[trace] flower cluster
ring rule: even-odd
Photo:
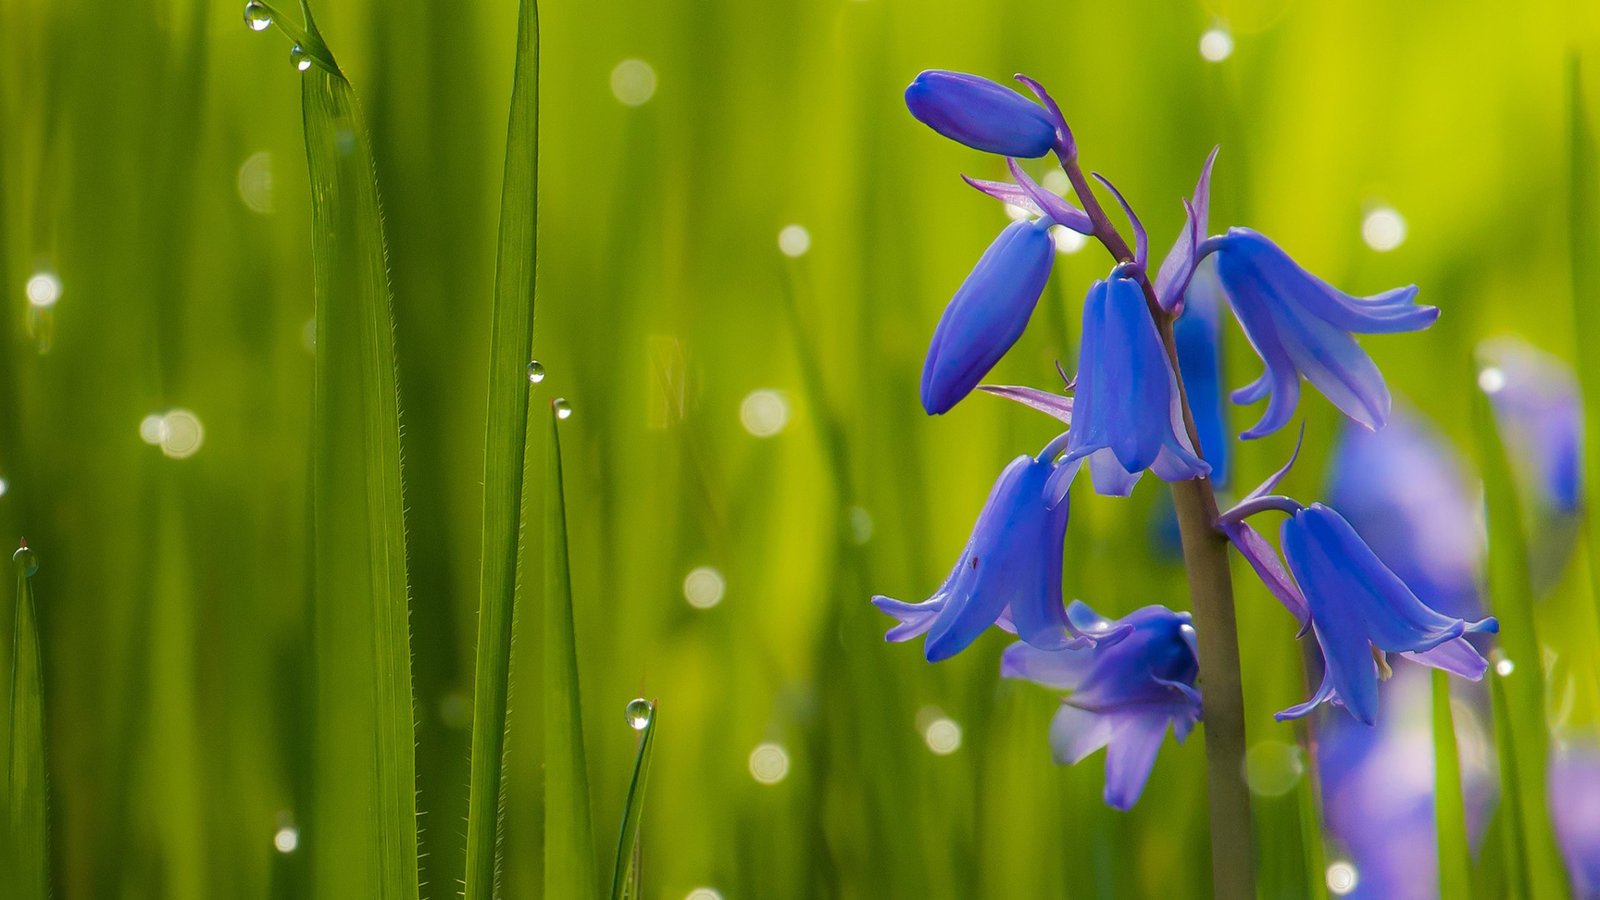
[[[1185,224],[1161,262],[1152,268],[1146,227],[1109,180],[1093,175],[1128,217],[1131,243],[1113,226],[1079,164],[1079,148],[1059,107],[1039,83],[1018,75],[1033,98],[982,77],[930,70],[916,77],[904,96],[913,116],[950,140],[1006,158],[1010,181],[964,180],[979,191],[1029,214],[1002,230],[951,298],[934,330],[920,384],[921,402],[930,416],[947,413],[978,388],[1057,418],[1067,429],[1035,456],[1019,456],[1002,471],[952,572],[927,601],[912,604],[877,595],[873,603],[899,621],[886,637],[897,642],[923,635],[926,659],[941,661],[968,647],[992,625],[1022,639],[1006,651],[1002,672],[1068,692],[1051,731],[1056,758],[1066,764],[1108,746],[1106,801],[1124,809],[1138,797],[1169,724],[1181,740],[1201,717],[1195,632],[1186,614],[1151,605],[1118,620],[1103,619],[1078,601],[1064,608],[1061,580],[1071,484],[1086,461],[1096,494],[1126,497],[1147,470],[1166,482],[1219,479],[1229,458],[1218,357],[1219,311],[1225,303],[1263,363],[1261,378],[1231,394],[1238,405],[1267,401],[1259,421],[1240,437],[1259,438],[1282,429],[1294,416],[1304,379],[1354,422],[1374,432],[1390,419],[1391,398],[1382,376],[1354,336],[1417,331],[1431,326],[1439,310],[1415,304],[1415,285],[1361,297],[1338,290],[1302,267],[1266,235],[1241,227],[1208,236],[1213,149],[1184,208]],[[1279,715],[1301,716],[1321,702],[1337,703],[1368,724],[1377,718],[1377,684],[1391,652],[1471,678],[1481,677],[1485,662],[1463,635],[1495,629],[1492,618],[1469,622],[1433,610],[1383,564],[1340,513],[1317,502],[1307,507],[1270,492],[1287,467],[1216,522],[1319,644],[1327,675],[1311,700]],[[1086,292],[1075,376],[1066,379],[1066,391],[980,384],[1024,332],[1051,274],[1055,255],[1052,228],[1070,229],[1103,243],[1115,262]],[[1036,183],[1016,160],[1053,156],[1074,189],[1075,204]],[[1282,541],[1289,568],[1245,518],[1271,509],[1289,514]]]

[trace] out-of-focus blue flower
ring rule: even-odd
[[[1065,128],[1050,110],[1014,91],[991,80],[974,75],[943,70],[928,70],[919,74],[905,91],[905,102],[913,116],[943,136],[978,150],[1012,157],[1033,158],[1044,156],[1058,145],[1058,128]]]
[[[1222,393],[1221,372],[1220,318],[1221,298],[1215,275],[1210,266],[1204,266],[1194,274],[1184,294],[1183,311],[1173,324],[1180,372],[1200,442],[1199,454],[1211,467],[1210,479],[1217,488],[1226,488],[1229,479],[1230,439]]]
[[[1588,898],[1600,897],[1600,747],[1586,746],[1558,750],[1552,754],[1548,783],[1549,799],[1554,829],[1568,867],[1575,895]]]
[[[1259,380],[1233,393],[1235,403],[1246,404],[1269,399],[1261,421],[1241,436],[1248,439],[1270,434],[1288,423],[1298,403],[1301,374],[1344,413],[1372,430],[1382,427],[1390,411],[1390,395],[1379,370],[1351,334],[1394,333],[1425,329],[1437,319],[1438,308],[1414,305],[1416,286],[1397,288],[1365,299],[1343,293],[1300,267],[1270,239],[1248,228],[1231,228],[1226,235],[1205,241],[1204,250],[1216,252],[1218,274],[1236,316],[1267,368]]]
[[[964,549],[943,585],[926,601],[915,605],[879,595],[872,598],[874,605],[901,622],[885,635],[890,641],[903,641],[926,633],[925,656],[930,662],[946,659],[970,645],[987,627],[1000,623],[1037,647],[1056,649],[1074,645],[1075,632],[1066,617],[1061,590],[1063,546],[1068,517],[1068,503],[1049,504],[1043,494],[1056,451],[1053,444],[1037,459],[1024,455],[1013,460],[999,476]]]
[[[1194,453],[1183,423],[1175,377],[1139,284],[1118,269],[1109,280],[1098,281],[1091,287],[1084,307],[1081,346],[1072,423],[1062,470],[1051,486],[1053,496],[1063,496],[1076,462],[1087,458],[1096,491],[1104,495],[1127,496],[1144,470],[1153,469],[1163,480],[1176,481],[1206,476],[1211,468]]]
[[[1379,558],[1429,606],[1449,615],[1466,618],[1482,614],[1478,575],[1486,541],[1475,484],[1467,478],[1457,453],[1425,421],[1397,411],[1385,428],[1375,432],[1347,426],[1333,457],[1329,501],[1363,537]]]
[[[1195,633],[1188,614],[1157,605],[1144,607],[1118,620],[1107,620],[1079,600],[1072,603],[1068,613],[1073,624],[1083,635],[1104,638],[1091,646],[1051,651],[1020,642],[1008,647],[1002,659],[1002,676],[1029,680],[1068,693],[1051,724],[1050,740],[1055,759],[1060,764],[1075,764],[1102,747],[1107,747],[1105,802],[1126,811],[1139,799],[1170,723],[1180,744],[1201,717],[1201,697],[1195,685],[1198,672]]]
[[[1019,339],[1046,284],[1055,255],[1054,243],[1048,232],[1048,220],[1013,222],[996,238],[952,298],[935,329],[921,379],[921,400],[928,414],[943,414],[964,398]]]
[[[1488,395],[1502,436],[1535,499],[1547,510],[1562,515],[1576,512],[1581,502],[1581,453],[1582,413],[1577,380],[1567,363],[1538,349],[1519,338],[1507,336],[1480,343],[1477,353],[1483,366],[1479,375],[1480,385]]]
[[[1432,702],[1430,681],[1419,669],[1401,669],[1380,689],[1381,721],[1371,729],[1344,716],[1328,717],[1318,729],[1317,760],[1322,790],[1324,817],[1330,834],[1359,875],[1349,900],[1435,900],[1439,897],[1434,796],[1436,786],[1430,711]],[[1498,781],[1481,709],[1463,697],[1453,704],[1467,832],[1471,845],[1480,844],[1496,798]]]

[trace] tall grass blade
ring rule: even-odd
[[[414,900],[419,894],[413,719],[398,394],[382,219],[367,130],[357,99],[305,10],[308,53],[315,62],[301,75],[305,137],[312,195],[316,353],[313,451],[315,718],[311,822],[307,833],[314,897]]]
[[[1328,892],[1325,874],[1327,867],[1324,835],[1322,825],[1321,782],[1318,759],[1313,751],[1305,754],[1306,769],[1295,789],[1302,857],[1305,868],[1305,887],[1307,900],[1327,900]],[[1311,729],[1307,727],[1301,730],[1300,747],[1312,746],[1312,742],[1307,739]]]
[[[1459,757],[1450,698],[1448,676],[1441,670],[1432,670],[1432,722],[1435,781],[1435,815],[1439,872],[1439,888],[1441,900],[1457,900],[1470,896],[1469,874],[1471,870]]]
[[[42,675],[36,614],[30,578],[34,564],[31,551],[23,550],[17,555],[18,587],[12,629],[6,791],[8,802],[5,842],[10,851],[0,856],[9,874],[1,883],[10,882],[6,896],[21,900],[45,900],[49,895],[48,791],[45,758]]]
[[[1516,827],[1506,832],[1507,847],[1519,847],[1527,897],[1566,896],[1566,881],[1548,815],[1545,788],[1549,738],[1545,707],[1545,682],[1534,617],[1527,550],[1523,542],[1522,516],[1509,463],[1495,426],[1486,395],[1475,391],[1474,406],[1480,469],[1484,478],[1488,533],[1487,580],[1491,608],[1500,623],[1499,644],[1505,656],[1488,675],[1497,698],[1495,731],[1501,764],[1504,809]],[[1497,674],[1509,660],[1508,674]],[[1511,868],[1515,880],[1517,866]]]
[[[648,712],[644,722],[626,800],[616,853],[610,900],[637,900],[640,894],[639,885],[640,874],[638,837],[658,711],[654,702],[648,702]]]
[[[1569,256],[1572,306],[1579,347],[1590,347],[1600,334],[1600,260],[1600,159],[1586,111],[1578,56],[1569,58],[1567,105],[1569,132],[1569,176],[1568,180]],[[1593,597],[1600,604],[1600,527],[1595,527],[1594,510],[1600,510],[1600,357],[1591,352],[1576,353],[1576,368],[1582,388],[1584,410],[1583,463],[1584,509],[1590,511],[1584,529],[1587,536]]]
[[[537,198],[538,17],[536,0],[521,0],[519,13],[516,56],[509,116],[491,338],[486,434],[482,552],[464,899],[491,900],[497,889],[504,797],[503,773],[512,649],[516,625],[517,563],[522,523],[521,518],[530,388],[528,370],[532,340],[535,293]]]
[[[544,661],[545,793],[544,897],[585,898],[598,896],[586,757],[584,747],[559,432],[559,415],[552,406],[546,489]]]

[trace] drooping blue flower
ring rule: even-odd
[[[1515,337],[1507,336],[1488,340],[1478,346],[1478,356],[1484,367],[1480,371],[1479,384],[1488,394],[1500,431],[1522,477],[1540,507],[1561,516],[1576,512],[1581,502],[1581,456],[1582,412],[1577,381],[1569,364]]]
[[[943,414],[967,395],[1022,335],[1050,274],[1055,252],[1047,220],[1014,222],[996,238],[949,302],[935,330],[921,376],[921,401],[929,415]]]
[[[1087,458],[1097,493],[1126,497],[1146,468],[1165,480],[1176,481],[1206,476],[1211,468],[1195,454],[1186,433],[1174,373],[1139,284],[1118,269],[1108,280],[1097,281],[1091,288],[1084,306],[1080,356],[1072,421],[1062,470],[1051,487],[1054,496],[1063,496],[1076,462]]]
[[[944,583],[928,600],[915,605],[879,595],[872,598],[874,605],[901,622],[885,635],[890,641],[904,641],[926,633],[925,656],[931,662],[943,660],[966,648],[987,628],[998,623],[1037,647],[1056,649],[1074,645],[1077,634],[1066,617],[1061,590],[1062,561],[1069,504],[1046,502],[1044,487],[1052,472],[1055,443],[1037,458],[1021,455],[1003,470],[974,526],[970,539]]]
[[[1308,507],[1271,491],[1292,466],[1294,458],[1218,519],[1220,527],[1272,592],[1301,624],[1301,634],[1313,631],[1323,655],[1324,678],[1312,698],[1275,715],[1279,720],[1302,717],[1325,701],[1345,706],[1356,719],[1371,726],[1377,720],[1379,671],[1388,669],[1383,653],[1399,653],[1412,660],[1473,680],[1480,680],[1488,664],[1463,635],[1494,632],[1499,628],[1493,617],[1471,622],[1442,614],[1420,600],[1408,585],[1386,566],[1339,513],[1317,502]],[[1268,509],[1288,514],[1280,539],[1287,572],[1269,543],[1243,520]]]
[[[905,91],[905,102],[913,116],[943,136],[978,150],[1012,157],[1038,158],[1056,148],[1070,146],[1070,136],[1053,103],[1040,96],[1049,105],[1043,106],[1004,86],[980,76],[944,70],[928,70],[919,74]],[[1027,86],[1038,91],[1037,86],[1030,81]]]
[[[1107,748],[1104,800],[1121,811],[1132,807],[1141,794],[1169,725],[1181,744],[1201,717],[1201,696],[1195,685],[1198,672],[1195,633],[1188,614],[1157,605],[1144,607],[1118,620],[1107,620],[1080,601],[1073,601],[1067,614],[1076,628],[1086,636],[1102,638],[1092,645],[1052,651],[1019,642],[1007,648],[1002,659],[1002,676],[1029,680],[1068,693],[1050,725],[1050,741],[1056,762],[1064,765],[1075,764],[1102,747]]]
[[[1288,423],[1297,405],[1302,375],[1348,416],[1371,429],[1381,428],[1387,419],[1392,401],[1380,371],[1351,334],[1396,333],[1425,329],[1437,319],[1438,308],[1414,305],[1417,288],[1411,285],[1363,298],[1343,293],[1307,271],[1265,236],[1248,228],[1231,228],[1226,235],[1206,240],[1202,252],[1215,252],[1218,274],[1238,321],[1267,368],[1259,380],[1233,393],[1234,403],[1249,404],[1267,397],[1268,403],[1261,420],[1242,436],[1248,439],[1270,434]]]
[[[1364,538],[1378,557],[1428,605],[1448,615],[1470,618],[1482,614],[1478,580],[1486,539],[1481,518],[1477,484],[1467,477],[1458,453],[1423,419],[1397,410],[1385,428],[1375,432],[1356,427],[1344,428],[1333,456],[1328,500]]]
[[[1552,822],[1569,871],[1575,896],[1590,898],[1600,896],[1600,748],[1591,744],[1557,749],[1551,753],[1548,788]]]

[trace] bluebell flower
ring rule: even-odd
[[[1541,508],[1562,515],[1576,513],[1581,502],[1581,457],[1582,411],[1577,382],[1570,365],[1518,338],[1507,336],[1480,343],[1477,354],[1483,367],[1478,378],[1489,398],[1500,431],[1522,479]]]
[[[1055,760],[1062,765],[1075,764],[1102,747],[1107,748],[1104,800],[1113,807],[1126,811],[1138,800],[1170,724],[1180,744],[1201,718],[1201,696],[1195,685],[1198,672],[1195,633],[1188,614],[1157,605],[1144,607],[1118,620],[1106,620],[1081,601],[1073,601],[1067,615],[1082,635],[1103,638],[1093,645],[1052,651],[1019,642],[1007,648],[1002,659],[1002,676],[1029,680],[1068,693],[1050,725],[1050,740]]]
[[[1085,302],[1072,425],[1069,431],[1063,468],[1051,486],[1053,496],[1063,496],[1076,462],[1087,458],[1097,493],[1125,497],[1146,468],[1168,482],[1203,477],[1211,468],[1195,454],[1186,432],[1174,373],[1139,284],[1118,269],[1110,279],[1095,282]]]
[[[1581,897],[1600,897],[1600,746],[1582,745],[1553,751],[1549,772],[1548,787],[1552,823],[1570,874],[1574,895]]]
[[[914,605],[879,595],[872,598],[874,605],[901,622],[885,635],[890,641],[904,641],[926,633],[925,656],[931,662],[946,659],[970,645],[988,627],[998,624],[1037,646],[1054,650],[1073,645],[1078,636],[1066,616],[1061,589],[1062,562],[1069,504],[1047,502],[1043,491],[1053,469],[1054,444],[1037,459],[1024,455],[1013,460],[999,476],[965,547],[944,583],[927,601]]]
[[[1048,106],[1041,106],[1013,90],[980,76],[943,70],[928,70],[919,74],[905,91],[905,102],[913,116],[943,136],[978,150],[1011,157],[1034,158],[1043,156],[1053,149],[1070,147],[1070,136],[1053,103],[1041,96]],[[1034,83],[1026,82],[1029,87],[1039,91]]]
[[[1267,407],[1260,421],[1242,436],[1249,439],[1275,432],[1288,422],[1297,406],[1302,375],[1346,415],[1371,429],[1381,428],[1390,413],[1390,395],[1379,370],[1351,334],[1411,332],[1429,327],[1437,318],[1438,308],[1414,305],[1416,286],[1402,287],[1364,298],[1342,293],[1302,268],[1272,241],[1249,228],[1231,228],[1226,235],[1204,241],[1203,252],[1215,252],[1218,275],[1238,320],[1266,367],[1258,381],[1233,393],[1235,403],[1246,404],[1267,398]]]
[[[1050,274],[1055,254],[1054,243],[1048,232],[1049,220],[1013,222],[996,238],[949,302],[935,330],[922,373],[921,402],[930,415],[943,414],[966,396],[1022,335]]]
[[[1345,896],[1350,900],[1435,900],[1440,896],[1435,811],[1435,781],[1431,684],[1422,671],[1396,669],[1396,675],[1380,689],[1380,723],[1370,728],[1346,716],[1329,717],[1317,729],[1316,756],[1326,828],[1357,873],[1355,888]],[[1460,752],[1460,775],[1469,845],[1478,847],[1483,839],[1498,795],[1498,777],[1482,699],[1456,693],[1454,724]]]
[[[1498,631],[1495,618],[1470,621],[1442,614],[1423,602],[1374,552],[1338,512],[1317,502],[1307,508],[1292,499],[1270,493],[1294,462],[1294,458],[1220,518],[1219,525],[1270,590],[1301,624],[1301,634],[1313,631],[1324,659],[1324,678],[1312,698],[1275,715],[1279,720],[1302,717],[1325,701],[1344,706],[1356,719],[1371,726],[1377,720],[1379,672],[1388,674],[1385,653],[1399,653],[1412,660],[1474,681],[1481,678],[1488,664],[1463,635]],[[1287,573],[1269,543],[1243,520],[1267,509],[1287,513],[1280,540]]]
[[[1379,558],[1428,605],[1449,615],[1467,618],[1481,614],[1482,605],[1478,582],[1486,538],[1482,523],[1479,485],[1468,477],[1458,453],[1423,419],[1397,410],[1386,427],[1375,432],[1355,427],[1345,427],[1333,455],[1328,500],[1364,538]]]

